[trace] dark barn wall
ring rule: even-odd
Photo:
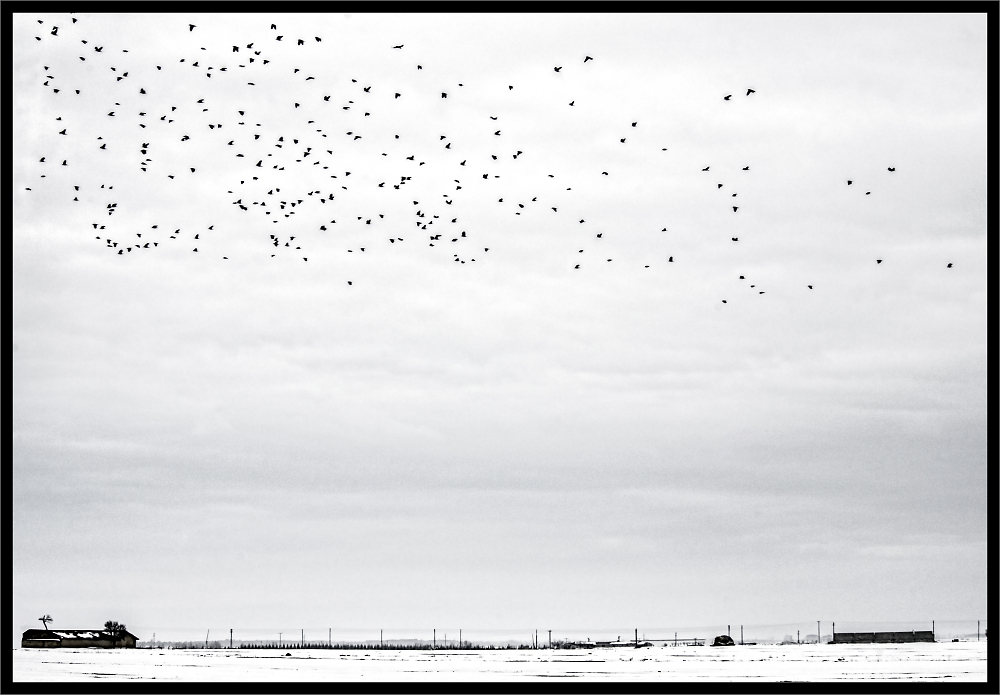
[[[899,632],[868,632],[836,633],[833,643],[901,643],[924,642],[934,642],[934,631],[901,631]]]

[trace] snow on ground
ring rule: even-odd
[[[976,642],[881,645],[748,645],[723,648],[703,647],[660,647],[571,650],[420,651],[376,650],[289,650],[239,649],[227,650],[65,649],[14,649],[13,681],[160,680],[201,681],[506,681],[547,678],[687,681],[835,681],[847,679],[986,681],[986,642]]]

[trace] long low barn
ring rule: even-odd
[[[44,648],[87,647],[114,648],[136,648],[137,636],[126,631],[116,635],[106,631],[98,630],[56,630],[28,629],[22,635],[21,647]]]
[[[831,643],[899,643],[922,642],[934,642],[934,631],[902,631],[900,632],[864,632],[836,633]]]

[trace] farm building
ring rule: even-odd
[[[847,643],[855,644],[860,643],[899,643],[922,642],[934,642],[934,631],[903,631],[901,632],[862,632],[836,633],[830,643],[834,644]]]
[[[117,635],[104,630],[60,630],[28,629],[22,635],[21,647],[44,648],[88,647],[115,648],[121,647],[130,648],[136,648],[137,637],[126,631]]]

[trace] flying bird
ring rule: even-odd
[[[557,72],[558,72],[562,69],[561,65],[560,67],[554,67],[554,71]]]
[[[189,33],[191,30],[192,32],[195,27],[196,29],[196,25],[190,24],[189,25]]]
[[[584,61],[584,63],[590,60],[593,60],[593,58],[589,56],[585,56],[583,63]]]
[[[709,171],[710,166],[709,168],[708,166],[704,168],[703,167],[702,171]]]
[[[952,263],[948,263],[947,266],[947,268],[952,268],[953,266],[953,264]]]
[[[748,88],[746,95],[748,96],[752,93],[755,93],[755,90]]]
[[[877,264],[880,264],[882,261],[882,259],[877,259]]]
[[[895,168],[893,167],[889,167],[888,170],[890,172],[894,172],[895,170]]]
[[[403,45],[395,45],[397,46],[392,46],[393,49],[402,49],[403,47]]]
[[[731,94],[724,97],[724,100],[728,100],[730,99],[732,95]]]

